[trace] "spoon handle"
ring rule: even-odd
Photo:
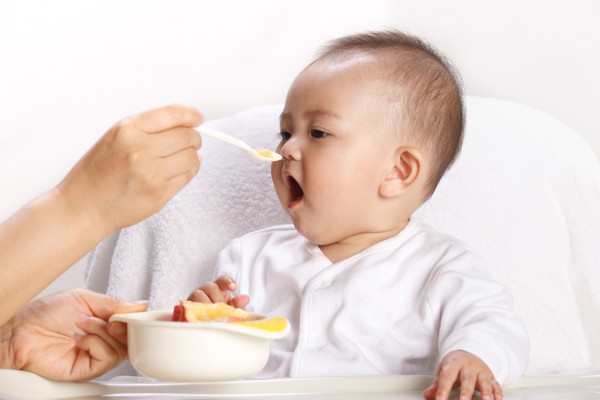
[[[204,134],[228,143],[246,150],[254,151],[248,144],[243,141],[239,139],[224,133],[204,126],[201,126],[196,128],[201,134]]]

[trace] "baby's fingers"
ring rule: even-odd
[[[498,382],[492,377],[490,377],[487,373],[483,372],[478,375],[477,382],[477,386],[481,394],[481,398],[484,400],[502,400],[502,390]]]
[[[188,300],[197,302],[208,303],[230,303],[231,299],[231,292],[237,289],[237,284],[230,276],[222,275],[217,278],[214,282],[209,282],[204,284],[193,291],[188,298]],[[237,301],[240,305],[240,308],[245,307],[248,303],[242,299]]]
[[[236,308],[244,308],[249,304],[250,300],[249,296],[247,295],[240,295],[233,297],[228,304]]]
[[[435,399],[438,400],[448,400],[454,385],[457,381],[459,373],[460,368],[460,364],[456,363],[449,362],[441,365],[441,366],[438,372],[437,387],[438,385],[437,392]]]
[[[226,276],[222,276],[213,282],[207,282],[198,288],[189,296],[188,300],[206,303],[228,303],[230,299],[230,287],[237,287],[232,279]]]
[[[200,288],[196,288],[188,297],[187,300],[190,301],[202,303],[212,303],[212,302],[208,295]]]
[[[503,398],[503,393],[502,389],[500,385],[496,380],[492,378],[491,381],[493,394],[494,396],[494,400],[502,400]]]
[[[221,290],[221,291],[225,292],[229,292],[234,291],[237,289],[237,283],[235,282],[233,278],[227,275],[222,275],[217,278],[215,282]]]
[[[475,374],[468,368],[463,368],[460,372],[460,395],[459,400],[469,400],[471,399],[477,383],[477,379]]]
[[[215,282],[208,282],[197,288],[192,292],[188,298],[188,300],[196,302],[205,303],[226,303],[229,297],[228,294],[223,294],[220,289]]]

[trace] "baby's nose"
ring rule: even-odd
[[[297,160],[301,160],[301,154],[300,145],[298,142],[298,140],[292,137],[283,144],[280,150],[280,153],[284,159],[291,160],[289,159]]]

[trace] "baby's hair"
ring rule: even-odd
[[[341,60],[365,53],[372,54],[381,61],[382,68],[377,68],[373,72],[379,79],[382,75],[388,104],[400,112],[394,112],[390,121],[394,131],[400,131],[403,138],[427,149],[432,158],[432,169],[427,181],[426,198],[432,195],[442,177],[458,156],[462,144],[464,125],[464,111],[460,76],[450,62],[427,43],[419,38],[393,29],[362,33],[343,37],[331,41],[322,48],[315,62],[326,59]]]

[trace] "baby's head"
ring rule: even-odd
[[[343,37],[331,42],[323,48],[319,57],[312,63],[343,63],[359,57],[369,57],[371,62],[367,66],[370,77],[380,90],[379,104],[388,124],[386,134],[399,139],[401,144],[413,146],[423,152],[430,153],[431,164],[426,188],[426,198],[432,194],[441,178],[458,155],[462,142],[464,121],[462,95],[458,74],[445,58],[421,39],[393,30],[387,30]]]
[[[328,44],[315,61],[301,72],[290,87],[281,119],[282,140],[279,149],[285,160],[273,165],[273,181],[282,205],[288,210],[298,230],[317,245],[361,233],[388,231],[407,221],[412,213],[431,195],[443,175],[455,159],[461,146],[464,122],[461,90],[456,73],[440,55],[420,39],[392,30],[343,37]]]

